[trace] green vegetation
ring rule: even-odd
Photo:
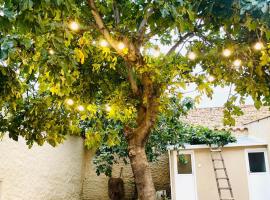
[[[146,145],[146,152],[148,161],[152,162],[158,160],[159,156],[167,152],[167,148],[172,145],[176,148],[184,147],[184,143],[193,145],[198,144],[202,144],[222,146],[227,145],[225,144],[236,142],[236,138],[232,136],[230,132],[226,131],[211,130],[211,129],[205,127],[188,125],[188,124],[181,122],[181,117],[185,117],[188,111],[193,108],[194,105],[192,100],[188,98],[184,99],[184,101],[180,102],[175,98],[171,98],[170,101],[169,107],[167,107],[166,112],[161,114],[158,118],[156,126],[154,127]],[[111,146],[104,142],[97,150],[96,155],[94,159],[94,163],[96,166],[96,171],[98,175],[102,173],[108,176],[111,176],[112,169],[113,165],[122,161],[126,164],[129,164],[127,151],[128,145],[125,138],[121,137],[121,141],[117,144]]]
[[[235,93],[229,95],[224,114],[226,124],[234,124],[233,115],[241,115],[241,110],[235,105],[236,101],[243,102],[249,94],[253,99],[256,107],[270,104],[270,90],[269,45],[270,33],[269,6],[266,1],[252,0],[199,0],[194,1],[172,0],[100,0],[0,0],[0,106],[2,111],[0,115],[0,131],[15,140],[19,137],[25,138],[29,147],[36,143],[41,145],[47,142],[54,146],[64,141],[67,135],[82,135],[85,139],[85,144],[90,148],[106,143],[112,147],[125,139],[127,146],[127,152],[134,174],[138,195],[141,200],[155,200],[155,191],[145,151],[147,141],[160,118],[169,105],[169,96],[174,93],[181,100],[186,89],[192,83],[199,95],[194,101],[198,101],[200,95],[205,94],[212,97],[212,86],[235,86]],[[179,50],[183,48],[187,50],[187,56]]]

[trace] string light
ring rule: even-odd
[[[158,49],[153,49],[153,53],[152,51],[153,57],[159,57],[160,55],[160,50]]]
[[[210,82],[213,82],[215,79],[215,77],[211,76],[210,76],[206,79]]]
[[[228,57],[232,54],[231,50],[227,49],[224,49],[222,53],[224,57]]]
[[[54,55],[55,53],[56,52],[52,49],[48,49],[50,50],[48,51],[50,55]]]
[[[109,45],[107,41],[104,39],[103,38],[100,42],[100,46],[103,47],[107,47]]]
[[[47,136],[47,132],[46,131],[42,131],[41,133],[42,137],[46,137]]]
[[[118,47],[119,50],[123,50],[125,48],[125,44],[123,42],[119,42],[117,47]]]
[[[74,102],[72,99],[67,99],[66,102],[66,104],[71,106],[72,104],[73,106]]]
[[[255,42],[254,49],[258,51],[262,49],[263,49],[263,43],[261,42],[257,42],[256,44]]]
[[[239,59],[236,59],[233,63],[234,66],[236,67],[240,67],[242,63],[243,62]]]
[[[188,54],[188,58],[191,60],[195,60],[197,56],[194,52],[189,52]]]
[[[109,112],[111,111],[111,107],[107,104],[105,105],[105,109],[108,113]]]
[[[74,21],[70,22],[69,27],[69,28],[74,31],[78,31],[80,28],[79,24],[77,22]]]
[[[78,110],[82,112],[83,110],[84,112],[84,107],[81,105],[80,104],[77,108]]]

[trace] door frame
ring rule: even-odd
[[[197,181],[196,172],[195,155],[194,150],[177,150],[174,158],[175,163],[174,166],[174,170],[175,176],[178,176],[178,155],[181,154],[189,154],[191,155],[192,173],[191,175],[189,174],[181,174],[185,176],[193,176],[194,182],[195,196],[195,200],[198,200],[198,192]]]
[[[250,168],[248,156],[248,153],[261,152],[263,152],[264,153],[266,172],[256,172],[253,174],[260,175],[267,175],[267,173],[270,177],[269,171],[269,167],[268,154],[268,147],[262,147],[264,148],[260,147],[262,148],[253,148],[245,149],[244,153],[245,153],[246,170],[247,178],[248,182],[249,198],[251,197],[251,186],[250,175],[252,175],[251,171],[250,173]]]
[[[2,200],[3,196],[3,179],[0,178],[0,200]]]

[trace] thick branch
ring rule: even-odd
[[[95,2],[94,0],[88,0],[89,5],[91,9],[91,11],[95,20],[99,30],[104,37],[108,42],[115,50],[116,52],[126,60],[132,62],[136,62],[138,58],[137,52],[135,47],[130,41],[126,40],[125,41],[125,45],[128,47],[129,51],[128,55],[124,54],[119,48],[118,50],[118,41],[116,40],[111,36],[109,31],[105,25],[101,16],[96,7]]]
[[[134,77],[133,68],[130,66],[128,66],[128,79],[131,85],[132,92],[136,95],[139,95],[139,89],[137,83],[137,82]]]
[[[116,42],[111,36],[102,19],[95,5],[95,4],[94,0],[88,0],[89,4],[91,8],[91,11],[98,27],[100,31],[108,42],[114,47],[116,47]]]
[[[139,142],[144,143],[147,139],[150,133],[151,128],[154,126],[158,112],[159,103],[160,91],[160,87],[154,85],[154,84],[150,77],[150,74],[147,73],[143,75],[143,77],[142,81],[143,87],[142,102],[140,110],[142,111],[138,117],[137,122],[139,126],[135,129],[135,131],[136,137]]]
[[[185,36],[180,36],[179,40],[175,43],[167,53],[166,55],[168,56],[174,52],[178,46],[188,38],[194,35],[194,33],[192,32],[190,32],[184,35]]]
[[[149,8],[146,13],[143,20],[141,22],[138,29],[137,36],[137,37],[140,43],[142,41],[146,30],[146,26],[148,22],[149,17],[154,13],[154,9],[153,8]]]
[[[136,118],[137,127],[133,129],[134,128],[125,128],[125,135],[131,146],[143,146],[147,140],[150,134],[151,129],[155,124],[156,119],[158,112],[159,105],[160,91],[160,85],[155,85],[154,87],[154,84],[150,78],[150,74],[146,73],[143,76],[142,80],[143,90],[142,88],[141,102],[137,109],[137,120]]]
[[[116,26],[117,25],[120,23],[120,14],[118,6],[116,1],[114,0],[113,3],[113,9]]]

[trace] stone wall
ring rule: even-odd
[[[92,163],[92,159],[95,151],[87,151],[86,149],[84,162],[85,164],[85,171],[83,185],[83,200],[105,200],[109,199],[108,196],[108,179],[105,175],[97,176],[94,167]],[[153,179],[155,184],[156,190],[170,190],[169,164],[168,155],[166,154],[162,156],[157,162],[151,164]],[[124,165],[123,163],[119,163],[113,167],[112,177],[119,177],[120,173],[121,167],[123,167],[123,174],[122,178],[124,179],[126,199],[129,200],[134,196],[134,187],[133,176],[132,171],[130,165]]]

